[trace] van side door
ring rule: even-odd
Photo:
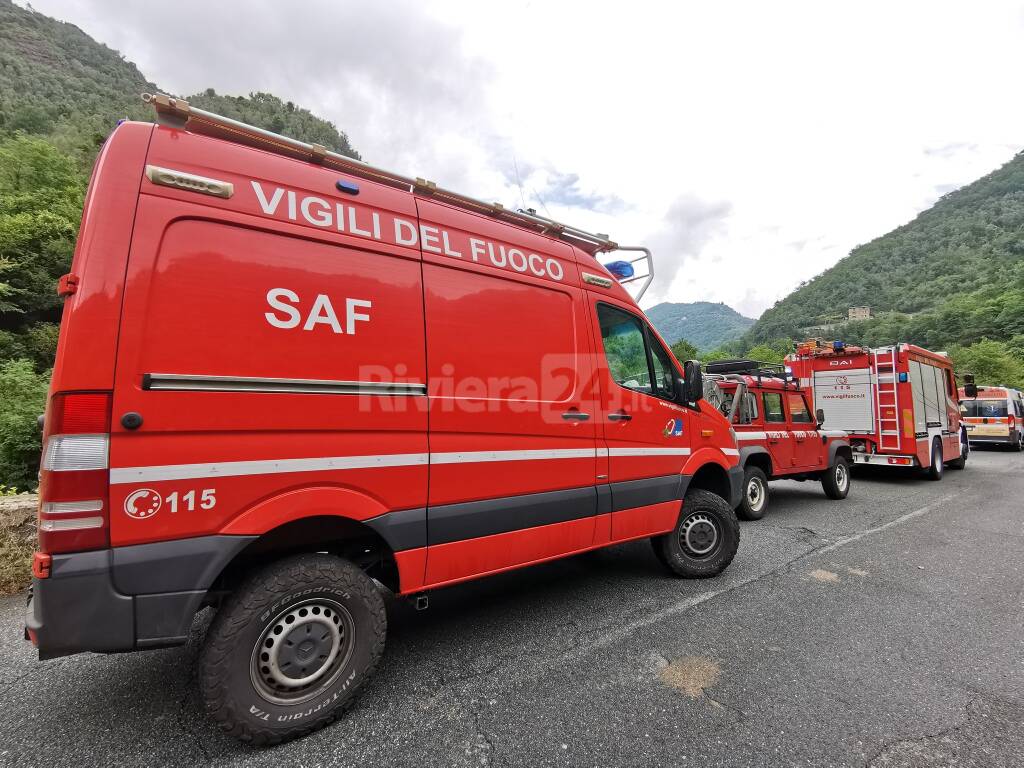
[[[602,399],[601,415],[609,468],[608,476],[612,517],[612,540],[620,540],[661,533],[672,528],[678,516],[684,486],[682,468],[691,452],[693,415],[689,409],[678,404],[675,395],[681,388],[681,377],[671,356],[646,322],[632,309],[596,295],[593,299],[593,315],[598,348],[596,359]]]
[[[428,513],[427,585],[446,583],[577,551],[593,545],[597,510],[596,469],[596,408],[586,311],[571,248],[563,243],[432,201],[417,199],[421,222],[430,426],[430,479]]]

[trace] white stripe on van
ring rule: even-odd
[[[627,448],[601,449],[564,449],[496,451],[454,452],[428,454],[424,453],[244,461],[114,468],[110,469],[110,484],[120,484],[217,477],[228,477],[254,475],[423,465],[428,463],[445,464],[588,458],[604,455],[606,450],[612,456],[686,456],[691,454],[690,448]]]
[[[610,448],[609,455],[613,457],[665,456],[688,456],[691,452],[691,448]]]

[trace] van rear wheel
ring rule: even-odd
[[[245,742],[259,745],[274,744],[309,733],[332,722],[352,703],[367,680],[372,677],[383,651],[386,632],[386,616],[383,599],[371,579],[354,564],[328,554],[309,554],[283,559],[255,573],[229,599],[211,624],[199,662],[199,683],[207,711],[224,731]]]
[[[690,578],[705,578],[717,575],[727,567],[736,554],[740,537],[740,528],[736,514],[724,499],[704,489],[690,489],[684,498],[681,511],[675,527],[671,532],[651,539],[655,554],[665,567],[674,575]]]

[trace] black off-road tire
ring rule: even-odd
[[[829,499],[838,500],[845,499],[848,495],[851,483],[851,477],[849,463],[846,458],[840,455],[836,455],[834,462],[821,476],[821,483],[825,494]]]
[[[939,438],[934,438],[931,447],[931,465],[925,470],[925,475],[929,480],[938,481],[942,479],[944,472],[943,450],[941,442]]]
[[[655,554],[665,567],[674,575],[689,578],[708,578],[721,573],[734,558],[739,544],[740,528],[735,512],[724,499],[708,491],[700,489],[692,489],[686,494],[676,526],[671,532],[651,539]],[[707,552],[699,552],[700,545],[707,545],[711,540],[710,529],[714,530],[714,540]]]
[[[306,554],[282,559],[254,573],[226,601],[209,628],[199,662],[199,684],[207,712],[225,732],[247,743],[266,746],[306,735],[337,719],[354,701],[365,683],[373,676],[384,649],[387,617],[382,596],[370,578],[360,569],[346,560],[326,554]],[[308,676],[322,675],[304,686],[294,684],[299,665]]]
[[[740,502],[736,509],[736,513],[739,518],[746,521],[752,521],[762,519],[767,511],[769,500],[769,490],[767,477],[762,470],[754,466],[747,466],[744,470],[743,489]]]

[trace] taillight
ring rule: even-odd
[[[1008,425],[1011,429],[1015,427],[1015,416],[1011,414],[1011,415],[1008,416],[1008,420],[1007,421]]]
[[[40,475],[39,540],[42,553],[56,553],[105,548],[109,543],[109,475],[108,464],[111,398],[110,393],[69,393],[53,395],[44,422],[45,433]]]

